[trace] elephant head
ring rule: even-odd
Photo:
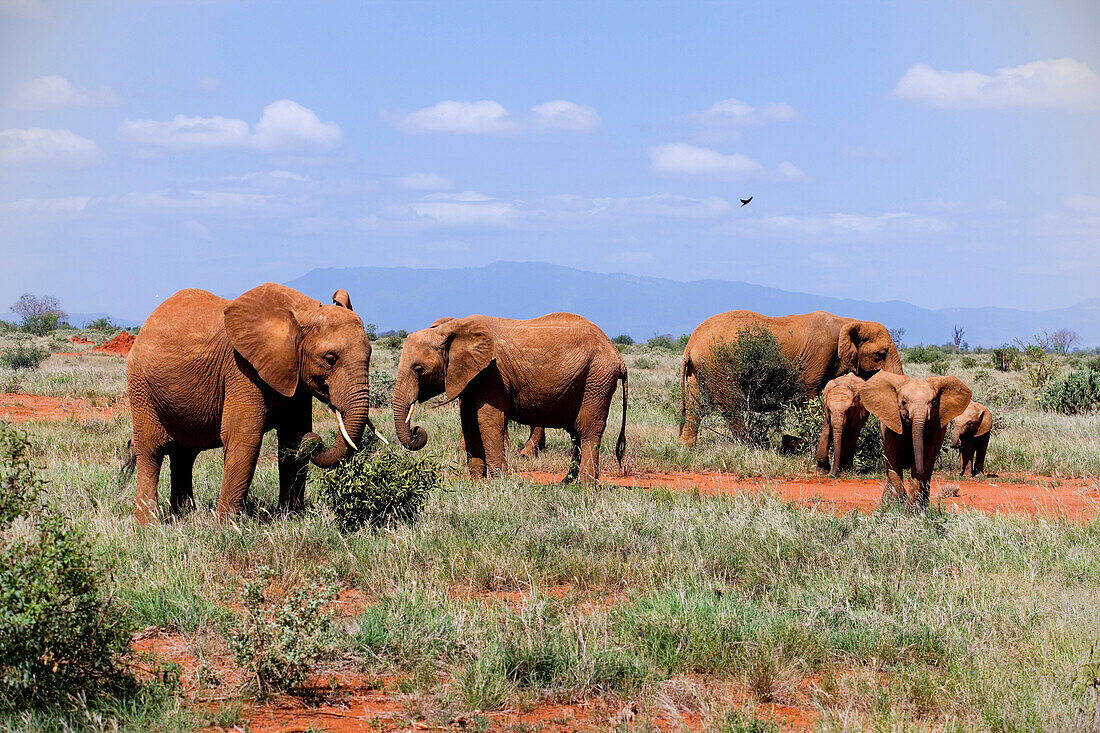
[[[951,449],[961,449],[963,437],[975,438],[989,433],[992,427],[992,415],[988,408],[981,404],[972,401],[963,413],[955,419],[952,438]]]
[[[340,429],[333,446],[312,456],[311,460],[318,466],[330,467],[343,458],[349,449],[356,450],[367,427],[377,433],[368,416],[370,344],[362,321],[350,308],[350,301],[343,290],[347,306],[339,304],[325,305],[285,286],[267,283],[246,292],[224,308],[225,331],[239,361],[247,362],[265,385],[287,399],[305,389],[335,411]]]
[[[419,450],[427,443],[428,432],[420,426],[412,424],[413,405],[445,392],[448,403],[457,398],[471,381],[495,359],[494,339],[484,323],[477,315],[461,319],[441,318],[428,328],[409,334],[402,349],[393,397],[393,408],[396,434],[404,447],[411,450]]]
[[[842,326],[838,338],[837,352],[841,367],[838,373],[852,372],[866,380],[881,370],[898,375],[903,374],[901,362],[897,349],[886,327],[877,322],[852,320]]]
[[[830,381],[822,392],[822,401],[824,409],[824,426],[817,454],[817,463],[823,468],[826,463],[830,464],[830,475],[835,477],[843,465],[854,457],[856,441],[860,432],[867,419],[868,413],[859,396],[859,391],[866,382],[858,376],[849,373]],[[830,460],[828,450],[830,439],[832,443],[832,455]]]
[[[938,376],[916,379],[881,371],[866,382],[860,390],[860,398],[866,409],[880,420],[884,430],[901,437],[901,446],[904,453],[895,471],[910,464],[910,454],[913,478],[919,481],[925,497],[929,488],[932,469],[950,421],[962,413],[971,401],[971,390],[955,376]]]

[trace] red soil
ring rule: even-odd
[[[116,336],[103,344],[94,348],[93,351],[101,353],[107,353],[125,356],[128,355],[135,339],[133,335],[125,331],[120,331]]]
[[[123,404],[108,405],[99,401],[76,398],[60,398],[18,393],[2,393],[0,397],[0,419],[18,423],[29,422],[55,421],[71,419],[77,420],[98,418],[111,419],[125,408]]]
[[[931,494],[933,501],[940,502],[949,511],[977,509],[993,514],[1010,514],[1027,516],[1060,517],[1081,521],[1092,519],[1100,509],[1100,484],[1086,479],[1065,479],[1037,476],[1006,476],[963,480],[956,476],[944,475],[934,477]],[[686,473],[647,473],[602,479],[606,483],[631,487],[664,488],[675,491],[696,491],[705,495],[774,492],[787,501],[840,514],[853,510],[869,513],[880,504],[882,479],[834,479],[816,476],[804,476],[793,480],[746,478],[720,473]],[[559,480],[558,475],[544,472],[521,472],[522,476],[538,483],[550,484]],[[940,497],[945,485],[958,486],[958,496]]]
[[[68,342],[69,341],[75,344],[87,345],[88,344],[94,344],[94,341],[91,340],[84,337],[74,335],[68,338]]]

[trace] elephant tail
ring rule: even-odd
[[[691,364],[689,357],[685,354],[682,360],[680,375],[681,397],[681,411],[680,420],[681,428],[685,425],[686,421],[687,401],[686,381]]]
[[[626,426],[628,394],[628,380],[627,369],[624,362],[621,367],[620,372],[620,378],[622,381],[622,418],[620,431],[616,445],[615,454],[619,467],[621,473],[623,469],[623,459],[625,455],[626,445]]]
[[[132,438],[128,439],[123,450],[123,461],[118,476],[118,489],[121,491],[127,484],[133,475],[136,468],[137,456],[133,446]]]

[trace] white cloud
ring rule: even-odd
[[[805,179],[805,173],[789,162],[782,163],[773,170],[768,170],[757,161],[743,154],[723,154],[713,150],[684,143],[672,143],[649,148],[652,171],[663,174],[716,178],[724,180],[738,180],[755,177],[795,181]]]
[[[23,111],[39,111],[55,109],[82,107],[108,107],[118,105],[121,101],[118,95],[107,86],[95,90],[76,87],[61,75],[51,75],[33,79],[18,85],[13,89],[9,102],[11,108]]]
[[[341,145],[343,134],[338,124],[321,122],[314,112],[290,100],[280,100],[265,107],[253,133],[245,120],[220,117],[193,117],[178,115],[170,121],[140,120],[126,120],[120,126],[116,134],[120,140],[140,145],[171,150],[216,149],[241,149],[250,148],[268,152],[291,152],[329,150]]]
[[[46,214],[46,215],[65,214],[71,215],[82,213],[92,199],[88,196],[71,196],[69,197],[50,198],[44,199],[24,198],[9,202],[0,203],[0,215],[10,216]]]
[[[600,117],[594,108],[560,100],[555,100],[532,107],[534,129],[551,131],[555,130],[575,132],[589,132],[598,128],[600,124]]]
[[[408,134],[431,134],[436,133],[498,135],[515,135],[532,132],[589,132],[599,127],[600,119],[596,109],[562,100],[555,100],[534,106],[528,113],[512,113],[498,102],[490,100],[472,102],[445,100],[425,108],[401,115],[383,114],[396,128]]]
[[[647,196],[630,198],[621,198],[613,201],[611,208],[615,213],[666,218],[704,219],[720,216],[730,211],[730,205],[726,200],[716,196],[701,199],[669,194],[656,194]]]
[[[906,212],[887,212],[876,215],[845,213],[834,213],[807,215],[783,215],[732,221],[724,227],[727,233],[749,235],[770,235],[783,237],[816,238],[825,239],[910,232],[938,232],[947,228],[946,222],[938,219],[922,217]]]
[[[434,194],[407,207],[418,221],[429,224],[451,226],[511,226],[517,223],[520,217],[520,202],[500,200],[472,191],[467,191],[456,194]]]
[[[343,140],[343,133],[336,123],[323,123],[314,112],[290,100],[278,100],[264,108],[262,117],[256,126],[253,144],[261,150],[282,152],[330,150],[340,145]]]
[[[178,192],[165,190],[148,192],[134,192],[110,198],[113,202],[127,208],[154,213],[179,213],[202,212],[221,213],[267,211],[273,208],[277,198],[271,194],[193,190]]]
[[[770,122],[798,120],[799,114],[792,106],[785,102],[770,102],[756,107],[736,99],[731,98],[714,103],[708,110],[688,115],[688,119],[701,126],[717,128],[737,128],[764,124]]]
[[[998,69],[993,76],[971,70],[959,72],[938,71],[924,64],[913,65],[903,76],[891,95],[897,99],[921,103],[931,107],[943,109],[992,109],[1019,107],[1088,111],[1100,110],[1100,77],[1085,64],[1074,59],[1061,59],[1037,61],[1017,66]]]
[[[399,187],[408,190],[419,190],[434,191],[451,189],[455,185],[454,181],[434,173],[420,173],[414,172],[398,178],[396,182]]]
[[[0,130],[0,165],[18,166],[33,165],[68,168],[86,167],[100,162],[105,156],[95,141],[77,135],[66,129],[53,129],[41,128],[13,129]]]

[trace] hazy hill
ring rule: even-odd
[[[930,310],[899,301],[873,302],[805,294],[733,281],[709,280],[682,282],[660,278],[593,273],[545,263],[498,262],[487,266],[449,269],[381,268],[318,268],[286,284],[325,302],[338,287],[348,289],[356,311],[383,330],[403,328],[410,331],[423,328],[442,315],[460,316],[476,313],[527,318],[558,310],[584,314],[611,336],[624,333],[641,340],[659,333],[690,333],[702,320],[716,313],[733,309],[748,309],[774,316],[822,309],[842,315],[879,321],[891,328],[904,327],[906,344],[950,342],[954,323],[965,327],[965,339],[972,345],[994,346],[1041,331],[1067,327],[1080,333],[1083,346],[1100,345],[1100,299],[1092,299],[1069,308],[1038,312],[999,308],[962,308]]]

